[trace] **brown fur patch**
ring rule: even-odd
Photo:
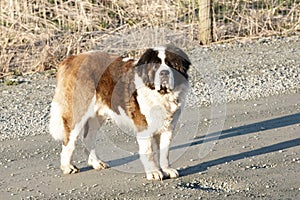
[[[125,62],[123,62],[121,57],[120,57],[106,69],[101,78],[97,88],[97,94],[102,100],[108,107],[116,113],[120,115],[119,108],[120,106],[133,121],[138,130],[139,131],[143,130],[147,128],[147,124],[145,116],[141,112],[136,98],[137,92],[136,94],[136,89],[134,83],[135,66],[133,64],[134,61],[132,60]]]
[[[99,104],[103,104],[118,114],[120,114],[118,108],[121,107],[131,119],[132,118],[138,130],[142,130],[148,127],[145,116],[140,111],[136,96],[136,89],[134,83],[135,66],[133,60],[123,62],[121,57],[100,52],[90,52],[66,58],[59,66],[57,76],[57,87],[55,92],[54,101],[60,104],[62,111],[62,116],[64,127],[64,146],[68,143],[71,131],[75,128],[75,124],[79,122],[87,111],[89,105],[96,92],[96,102]]]
[[[147,122],[145,117],[140,111],[140,107],[138,103],[137,102],[137,94],[136,90],[132,96],[131,96],[127,112],[128,112],[130,118],[133,119],[134,123],[137,128],[137,129],[139,132],[145,130],[147,127]]]
[[[64,126],[64,130],[65,134],[63,142],[65,146],[69,141],[70,131],[74,128],[75,124],[73,117],[73,99],[74,85],[78,71],[79,68],[84,60],[86,56],[82,54],[78,56],[71,56],[65,59],[59,66],[57,74],[57,86],[54,97],[54,101],[55,101],[60,104],[60,105],[62,109],[62,118]]]

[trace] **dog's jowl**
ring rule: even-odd
[[[106,118],[111,118],[119,125],[125,126],[135,132],[139,146],[140,159],[144,167],[148,180],[160,180],[167,177],[174,178],[179,176],[178,172],[169,166],[169,149],[173,133],[185,100],[188,89],[188,76],[187,72],[191,63],[185,52],[174,46],[165,46],[147,49],[137,61],[97,51],[84,53],[66,58],[58,67],[57,78],[57,85],[51,106],[50,127],[50,133],[56,140],[63,140],[61,156],[61,168],[65,174],[75,173],[79,171],[72,163],[72,156],[78,135],[82,132],[84,142],[89,153],[88,162],[94,169],[103,169],[109,167],[106,163],[100,160],[96,154],[96,135],[100,130],[101,125]],[[154,149],[155,145],[159,150],[159,160],[154,159]]]

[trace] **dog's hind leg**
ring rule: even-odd
[[[75,148],[75,144],[77,137],[79,134],[81,130],[77,128],[74,128],[69,134],[65,134],[64,143],[63,141],[61,156],[61,168],[64,174],[70,174],[79,172],[79,169],[75,166],[71,164],[72,156],[73,152]]]
[[[88,165],[92,166],[93,168],[97,170],[104,169],[109,167],[108,164],[107,164],[99,159],[96,153],[96,136],[98,131],[102,124],[104,120],[105,119],[101,116],[97,116],[99,117],[95,117],[89,118],[85,126],[84,131],[84,137],[83,141],[87,150],[89,154],[88,161]]]

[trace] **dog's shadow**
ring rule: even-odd
[[[187,148],[191,146],[196,146],[209,141],[219,140],[237,136],[255,133],[263,130],[267,130],[284,127],[300,123],[300,113],[296,113],[298,114],[294,114],[273,119],[242,126],[225,130],[221,133],[211,133],[205,136],[198,137],[192,142],[171,147],[170,151],[183,148]],[[274,152],[281,150],[286,149],[300,145],[300,138],[290,140],[274,144],[257,149],[245,152],[227,156],[192,166],[186,168],[179,171],[180,176],[185,176],[201,172],[207,170],[207,168],[229,162],[251,157],[269,153]],[[109,161],[108,163],[111,168],[115,167],[133,162],[139,158],[139,155],[135,154],[135,155],[125,157]],[[80,169],[81,172],[85,172],[94,168],[90,167],[85,167]]]
[[[92,166],[87,166],[85,167],[80,168],[80,170],[78,171],[82,172],[86,172],[94,169],[93,168]]]
[[[261,131],[269,130],[277,128],[280,128],[300,123],[300,113],[296,113],[298,114],[294,114],[273,119],[259,122],[234,128],[229,129],[222,131],[221,135],[218,136],[218,133],[211,133],[204,137],[202,136],[195,139],[197,140],[187,144],[182,145],[172,148],[182,148],[190,145],[191,146],[199,145],[207,141],[219,140],[233,137],[243,135],[255,133]],[[205,171],[210,167],[215,166],[229,162],[243,159],[251,157],[269,153],[274,152],[281,150],[286,149],[300,145],[300,138],[294,139],[278,143],[263,147],[253,150],[241,153],[226,156],[216,159],[188,167],[179,171],[180,175],[183,176],[189,175]]]

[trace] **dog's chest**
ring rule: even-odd
[[[157,92],[146,87],[144,87],[137,90],[137,102],[139,106],[139,112],[145,116],[148,125],[147,129],[150,130],[155,131],[169,126],[173,118],[175,112],[182,104],[178,103],[175,95],[162,95]],[[126,111],[119,106],[118,107],[118,113],[117,113],[110,109],[106,105],[98,110],[98,115],[107,115],[115,121],[119,128],[124,131],[128,133],[132,133],[138,130],[136,126],[135,121],[131,117],[127,115]]]
[[[137,99],[140,109],[141,113],[146,116],[146,118],[150,119],[157,118],[154,120],[165,120],[171,116],[172,116],[175,111],[180,107],[180,103],[178,101],[177,103],[177,98],[175,94],[170,94],[162,95],[159,93],[147,87],[142,87],[144,88],[139,88],[137,91]]]

